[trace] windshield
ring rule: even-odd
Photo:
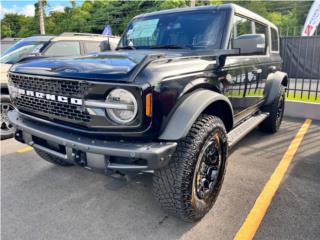
[[[143,17],[135,19],[130,23],[122,38],[118,48],[139,49],[162,48],[188,48],[192,49],[203,48],[210,48],[216,49],[221,47],[222,33],[224,24],[225,12],[223,11],[197,11],[165,14],[163,14],[147,17]]]
[[[14,64],[15,63],[19,60],[31,54],[32,53],[38,53],[44,44],[44,42],[36,42],[24,41],[20,41],[7,50],[3,56],[1,56],[0,61],[0,63]]]

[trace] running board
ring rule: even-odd
[[[264,120],[269,116],[269,113],[260,113],[262,114],[255,115],[251,117],[242,123],[227,134],[228,138],[228,143],[230,148],[231,148],[239,141],[244,137],[256,127]]]

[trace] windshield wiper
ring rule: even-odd
[[[126,45],[128,46],[117,47],[116,50],[124,49],[125,50],[135,50],[136,48],[132,46]]]
[[[189,48],[177,45],[171,44],[167,44],[169,45],[156,45],[149,47],[152,49],[189,49]]]

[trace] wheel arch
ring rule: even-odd
[[[268,78],[267,79],[264,91],[264,96],[265,102],[264,100],[264,105],[268,105],[272,103],[275,100],[279,93],[279,87],[282,86],[286,88],[288,85],[288,77],[286,73],[279,71],[269,74]]]
[[[159,137],[160,140],[178,140],[186,136],[191,128],[193,124],[200,115],[204,113],[217,116],[222,120],[225,125],[227,131],[231,130],[233,126],[233,111],[231,103],[227,97],[219,93],[209,90],[201,89],[193,92],[186,98],[182,102],[171,116],[165,127]]]

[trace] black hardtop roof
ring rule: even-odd
[[[167,14],[185,12],[199,11],[214,10],[228,10],[232,11],[237,14],[242,15],[255,20],[264,24],[269,25],[276,29],[278,28],[272,23],[268,20],[261,16],[247,9],[235,4],[230,3],[228,4],[215,5],[203,6],[195,7],[177,8],[159,11],[143,14],[141,14],[135,17],[136,18],[153,16],[163,14]]]

